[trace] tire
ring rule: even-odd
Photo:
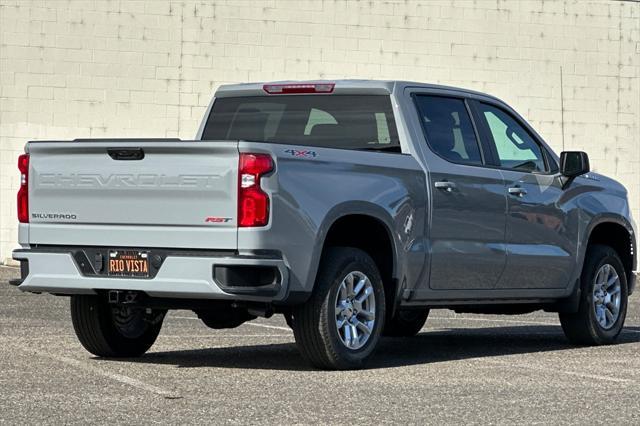
[[[429,314],[429,309],[418,309],[414,310],[399,310],[394,317],[388,318],[383,331],[383,336],[396,337],[412,337],[418,334],[425,324]]]
[[[562,328],[566,336],[571,343],[583,345],[597,345],[610,344],[614,342],[622,330],[626,316],[628,293],[625,269],[617,253],[611,247],[601,245],[588,246],[581,278],[581,293],[578,312],[574,313],[559,313]],[[604,294],[598,290],[604,288],[598,282],[614,280],[614,273],[619,279],[609,286]],[[604,312],[605,305],[611,314],[611,318],[605,314],[604,320],[607,324],[602,324],[603,317],[595,312]],[[597,302],[605,297],[602,306]],[[617,316],[613,315],[617,304]],[[617,292],[616,287],[620,288]]]
[[[307,302],[294,308],[292,326],[297,345],[304,358],[314,366],[321,369],[341,370],[361,368],[374,351],[379,340],[385,317],[385,299],[383,283],[375,263],[364,251],[352,248],[330,248],[323,256],[312,296]],[[354,295],[348,293],[349,281],[356,291],[361,280],[363,287]],[[368,336],[364,329],[366,323],[370,332]],[[339,330],[339,321],[344,324]],[[373,313],[373,317],[362,312]],[[362,307],[356,300],[362,300]]]
[[[92,354],[101,357],[137,357],[143,355],[154,343],[161,329],[166,311],[154,310],[149,315],[142,308],[132,308],[110,305],[103,299],[98,296],[78,295],[72,296],[70,302],[72,323],[76,334],[83,347]]]

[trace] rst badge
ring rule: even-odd
[[[233,219],[229,217],[218,217],[210,216],[205,218],[205,223],[227,223],[231,221]]]

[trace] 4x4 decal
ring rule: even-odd
[[[317,157],[317,153],[315,151],[309,150],[288,149],[284,151],[284,152],[292,156],[292,157],[301,158],[313,158]]]

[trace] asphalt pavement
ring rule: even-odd
[[[566,342],[555,314],[541,313],[513,316],[462,315],[444,310],[433,310],[425,327],[416,338],[383,339],[367,370],[334,372],[312,370],[303,360],[295,347],[293,335],[281,316],[256,320],[235,329],[221,331],[208,329],[189,311],[170,311],[156,345],[142,358],[113,361],[95,358],[81,347],[72,331],[67,298],[44,295],[24,294],[6,283],[16,269],[0,268],[0,423],[18,424],[103,423],[205,423],[246,424],[250,423],[411,424],[640,424],[640,294],[632,297],[625,329],[616,345],[601,347],[572,347]]]

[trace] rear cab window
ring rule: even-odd
[[[216,98],[203,132],[202,140],[238,140],[308,146],[358,150],[376,150],[392,152],[400,152],[400,146],[389,95],[319,95],[295,95],[228,97]]]

